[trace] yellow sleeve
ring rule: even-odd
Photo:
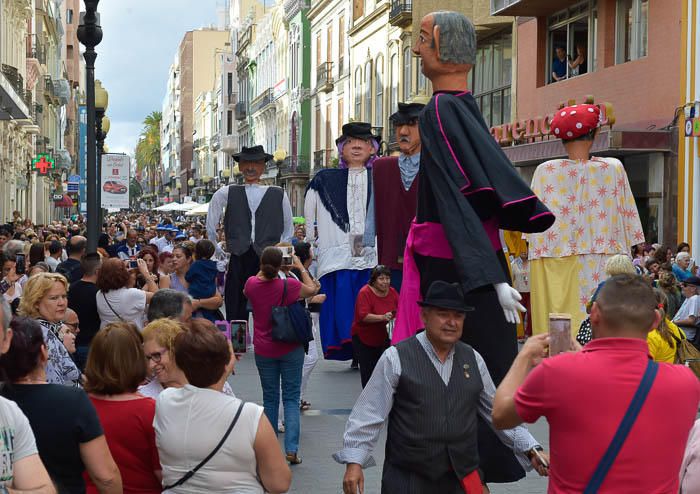
[[[648,333],[647,340],[650,355],[651,355],[654,361],[659,362],[673,363],[675,358],[675,348],[670,346],[666,340],[665,341],[656,329]]]

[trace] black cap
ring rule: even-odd
[[[336,139],[336,144],[339,144],[346,139],[350,137],[367,140],[372,139],[378,142],[381,141],[381,137],[372,134],[372,127],[370,123],[360,122],[351,122],[342,126],[342,135]]]
[[[264,148],[260,144],[255,146],[249,147],[243,146],[242,150],[238,153],[232,155],[233,159],[237,162],[244,161],[258,161],[262,160],[266,162],[271,160],[273,156],[265,152]]]
[[[438,280],[431,284],[423,301],[419,301],[418,304],[423,307],[434,307],[448,309],[463,312],[473,311],[475,308],[465,305],[463,291],[457,283],[449,283]]]
[[[696,286],[700,287],[700,277],[695,276],[691,276],[681,282],[682,283]]]
[[[393,114],[389,117],[390,121],[398,125],[401,125],[410,123],[414,120],[418,119],[425,105],[421,103],[404,103],[398,102],[398,111]]]

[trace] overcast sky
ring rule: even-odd
[[[103,41],[97,47],[96,78],[100,79],[109,93],[109,106],[107,112],[112,125],[107,140],[110,152],[120,152],[133,153],[144,117],[154,110],[160,111],[165,94],[168,69],[173,61],[181,39],[186,31],[217,24],[217,5],[224,5],[224,0],[102,0],[98,7],[104,34]]]

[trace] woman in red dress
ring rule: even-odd
[[[369,380],[376,365],[381,355],[389,345],[389,337],[386,326],[395,318],[399,298],[398,293],[391,285],[391,270],[383,265],[378,265],[372,271],[368,284],[361,288],[356,301],[353,322],[351,329],[353,344],[358,357],[362,384],[363,389]]]

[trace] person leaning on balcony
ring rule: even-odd
[[[248,278],[257,274],[260,264],[260,255],[264,248],[278,243],[291,241],[293,234],[292,210],[287,194],[281,187],[261,185],[261,177],[265,169],[265,165],[273,156],[265,152],[263,146],[257,145],[252,147],[243,147],[241,152],[233,155],[234,160],[238,162],[245,181],[244,185],[231,184],[221,187],[213,196],[209,206],[206,225],[208,238],[214,241],[217,237],[217,228],[223,214],[226,248],[230,255],[230,259],[226,278],[225,297],[226,314],[229,320],[248,320],[247,299],[243,293],[243,287]],[[217,246],[217,254],[223,254],[221,248]]]

